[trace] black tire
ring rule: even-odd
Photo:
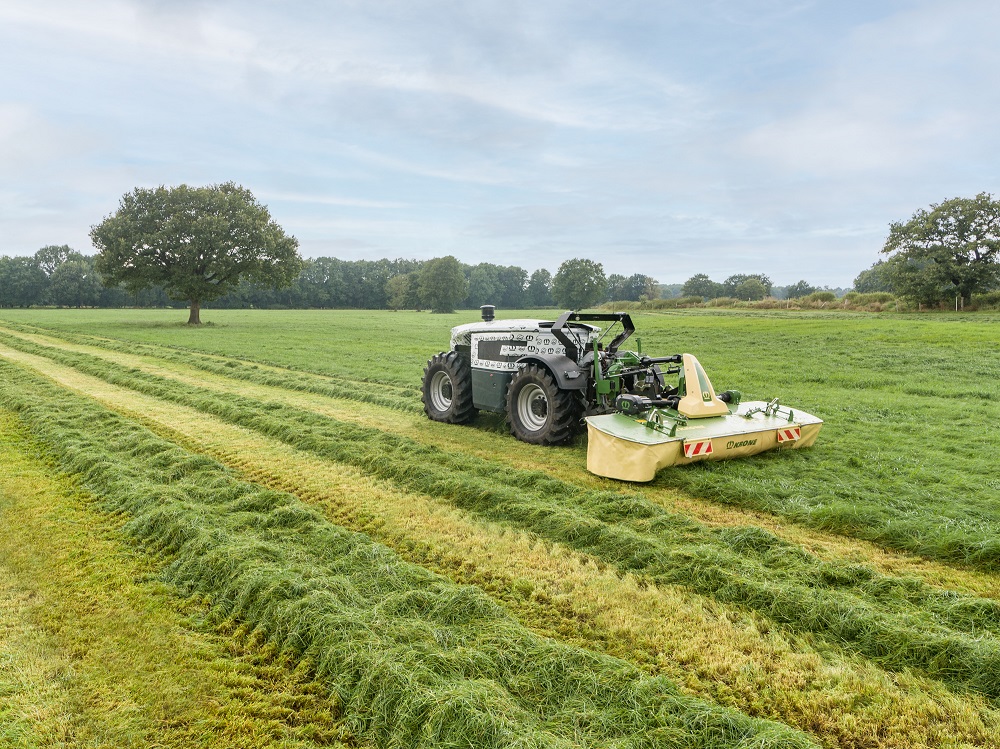
[[[517,439],[531,444],[550,445],[562,444],[571,439],[578,430],[582,411],[578,392],[561,390],[548,370],[536,364],[527,364],[516,372],[508,388],[506,404],[506,420],[511,432]]]
[[[436,355],[430,359],[424,371],[421,392],[425,412],[431,420],[454,424],[467,423],[476,416],[477,411],[473,404],[471,370],[465,359],[454,350]]]

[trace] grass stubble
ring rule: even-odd
[[[712,663],[713,657],[718,657],[720,648],[709,648],[709,654],[700,659],[700,671],[693,687],[722,701],[744,706],[752,711],[772,715],[776,712],[816,732],[826,740],[841,746],[920,745],[927,738],[929,746],[947,743],[958,745],[989,744],[995,737],[995,728],[985,727],[975,705],[941,692],[933,697],[920,693],[927,688],[927,682],[903,674],[893,679],[872,678],[873,670],[869,667],[855,665],[854,669],[863,672],[861,678],[852,673],[845,679],[842,675],[832,681],[842,683],[836,686],[848,685],[853,694],[850,698],[818,682],[831,677],[829,668],[819,667],[789,652],[780,655],[786,662],[797,661],[796,667],[804,667],[805,674],[799,684],[803,699],[794,699],[782,695],[790,691],[773,683],[767,687],[767,680],[782,669],[763,667],[764,674],[755,674],[746,678],[734,673],[731,664]],[[657,648],[663,645],[636,636],[636,632],[650,623],[639,620],[639,625],[619,627],[615,632],[614,639],[620,638],[624,644],[610,646],[609,651],[629,656],[648,667],[655,667]],[[766,619],[752,617],[753,636],[736,637],[749,656],[740,668],[750,673],[761,666],[759,648],[750,644],[759,635],[764,636],[769,627]],[[453,555],[449,563],[471,574],[470,581],[483,584],[484,580],[476,576],[474,563],[458,564]],[[309,477],[320,470],[321,464],[317,467],[297,474],[290,483],[309,485]],[[810,690],[818,690],[828,702],[824,704],[813,701],[812,709],[805,708]],[[370,514],[368,522],[381,527],[385,522],[378,518],[393,501],[387,499],[383,508]],[[634,584],[629,588],[648,589],[654,600],[665,588],[648,587],[644,583],[636,586],[633,578],[626,576]],[[528,610],[536,606],[538,600],[549,598],[549,594],[542,590],[538,595],[529,595]],[[761,689],[761,681],[765,686],[765,694],[756,699],[748,699],[751,690]],[[590,606],[588,615],[601,619],[602,606]],[[396,541],[404,547],[409,547],[412,556],[413,544],[398,535]],[[500,591],[511,588],[506,583],[494,581],[493,590]],[[661,600],[647,607],[647,616],[653,616],[657,606],[664,604]],[[567,636],[567,625],[565,620],[554,626]],[[727,643],[735,630],[725,621]],[[514,590],[522,590],[527,583],[515,580]],[[426,551],[435,548],[433,544],[422,552],[433,557],[439,552]],[[608,607],[613,612],[627,610],[620,605]],[[699,657],[687,658],[688,665],[699,662]],[[600,628],[607,627],[609,617],[605,616]],[[900,701],[912,709],[900,711]],[[746,661],[753,661],[755,657],[759,660],[748,668]],[[504,601],[517,609],[517,601]],[[941,709],[941,704],[949,704],[948,709]],[[588,596],[582,595],[577,600],[586,600]],[[284,480],[287,486],[289,482],[287,475]],[[838,584],[851,584],[842,580]],[[659,659],[663,661],[661,648]],[[866,682],[853,681],[859,678]]]
[[[206,604],[212,621],[272,647],[280,656],[306,662],[330,692],[333,709],[353,736],[379,745],[509,747],[632,746],[759,747],[812,745],[804,734],[681,694],[666,677],[650,677],[628,662],[542,638],[525,629],[475,586],[460,586],[400,559],[394,552],[364,536],[336,526],[290,495],[243,482],[215,461],[188,452],[84,398],[35,377],[8,363],[0,363],[2,403],[12,409],[64,470],[78,476],[104,513],[125,519],[121,531],[162,565],[160,579]]]
[[[43,459],[42,448],[12,412],[0,411],[0,746],[16,749],[121,747],[128,746],[306,749],[344,746],[345,733],[330,713],[325,689],[313,679],[306,664],[286,663],[271,647],[220,634],[204,625],[205,606],[194,600],[179,598],[174,590],[157,580],[155,563],[133,550],[119,530],[123,518],[97,511],[95,499]]]
[[[917,668],[952,685],[1000,697],[1000,604],[991,600],[938,591],[913,579],[887,577],[866,566],[823,561],[757,527],[711,529],[668,511],[637,494],[581,490],[537,471],[516,471],[479,459],[443,451],[377,429],[339,422],[281,404],[212,392],[134,370],[126,371],[89,354],[69,353],[19,340],[17,347],[57,360],[115,384],[187,405],[329,459],[353,465],[405,489],[438,496],[491,520],[509,522],[598,558],[624,572],[638,573],[661,584],[679,584],[725,603],[739,603],[794,629],[821,635],[891,669]]]

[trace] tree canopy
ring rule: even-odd
[[[607,278],[606,293],[606,301],[638,301],[658,298],[659,294],[658,282],[652,277],[642,274],[634,274],[628,277],[618,274],[612,274]]]
[[[770,293],[770,285],[765,286],[764,282],[757,277],[749,276],[734,286],[732,294],[735,298],[756,301],[761,300]]]
[[[784,297],[790,299],[799,298],[807,296],[819,290],[819,288],[812,285],[803,279],[785,288]]]
[[[419,274],[419,293],[421,301],[435,313],[451,313],[468,294],[468,284],[460,262],[453,256],[432,259],[424,265]]]
[[[744,299],[751,298],[761,299],[771,294],[772,282],[770,278],[763,274],[734,274],[726,279],[723,283],[723,288],[726,295]],[[762,287],[763,291],[760,296],[756,296]],[[755,281],[759,283],[748,283]]]
[[[861,271],[854,280],[853,285],[854,291],[861,293],[887,292],[896,293],[896,286],[892,266],[887,260],[878,260],[871,268]]]
[[[0,299],[4,305],[26,307],[43,302],[47,279],[45,273],[39,266],[34,257],[0,257]]]
[[[94,259],[76,254],[55,267],[50,275],[49,281],[48,302],[63,307],[93,307],[99,305],[103,288],[100,277],[94,268]]]
[[[593,306],[603,298],[607,282],[602,264],[586,259],[577,258],[562,262],[553,280],[552,287],[552,294],[558,306],[573,310],[581,310]]]
[[[690,278],[683,284],[681,292],[683,296],[699,296],[706,300],[720,297],[724,295],[725,291],[724,286],[720,283],[713,281],[707,274],[696,274]]]
[[[554,303],[551,292],[552,276],[548,270],[544,269],[538,269],[531,274],[528,284],[526,292],[528,302],[531,306],[538,307],[543,307],[552,306]]]
[[[890,255],[888,266],[879,270],[891,276],[895,292],[925,302],[934,302],[953,297],[969,298],[973,294],[995,289],[1000,282],[1000,203],[984,192],[973,198],[956,198],[916,211],[910,221],[892,223],[882,253]]]
[[[218,298],[237,286],[241,280],[279,288],[290,284],[298,275],[302,262],[297,252],[298,242],[273,221],[266,207],[258,203],[249,190],[230,182],[196,189],[185,185],[151,189],[137,188],[122,197],[118,211],[92,228],[90,236],[99,253],[95,266],[108,286],[122,284],[132,292],[160,285],[172,299],[189,301],[190,306],[189,324],[200,324],[200,304]]]

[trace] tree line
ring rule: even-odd
[[[656,280],[643,274],[605,276],[602,264],[579,257],[563,262],[554,275],[542,268],[530,274],[523,268],[489,263],[463,264],[451,255],[425,261],[398,259],[347,261],[335,258],[301,259],[296,238],[286,234],[248,190],[231,182],[207,187],[138,188],[123,196],[117,211],[92,228],[90,236],[99,254],[88,257],[64,245],[43,247],[30,257],[0,257],[0,306],[51,305],[69,307],[188,306],[190,324],[200,323],[200,306],[391,309],[425,309],[442,312],[491,304],[508,309],[555,306],[580,310],[608,301],[656,300],[661,290]],[[858,275],[854,289],[860,292],[886,291],[921,303],[941,304],[943,300],[963,300],[1000,287],[1000,202],[983,193],[971,199],[956,198],[916,212],[908,222],[893,222],[882,252],[890,257]],[[723,297],[752,300],[809,296],[819,290],[803,280],[786,287],[775,287],[764,274],[734,274],[721,283],[698,273],[681,286],[681,294],[706,300]]]
[[[424,261],[411,259],[346,260],[329,257],[303,259],[297,276],[284,288],[274,288],[269,282],[242,278],[229,292],[204,305],[213,308],[325,308],[392,309],[474,308],[491,303],[502,309],[562,306],[579,309],[608,301],[637,301],[659,297],[657,282],[647,275],[605,275],[601,264],[578,258],[564,262],[555,274],[543,268],[530,273],[522,267],[484,263],[469,265],[448,257]],[[43,247],[31,256],[0,257],[0,307],[54,306],[59,307],[188,307],[189,301],[172,299],[162,283],[131,291],[123,285],[108,287],[96,265],[97,255],[85,255],[65,245]]]
[[[680,295],[687,297],[700,297],[705,300],[717,299],[726,297],[749,301],[759,301],[769,297],[784,299],[804,297],[822,290],[833,291],[838,297],[850,289],[831,289],[814,286],[803,280],[787,286],[775,286],[766,274],[735,274],[720,282],[713,281],[707,274],[697,274],[687,280],[680,289]]]

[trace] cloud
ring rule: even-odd
[[[0,252],[32,252],[43,244],[86,243],[86,230],[137,185],[238,181],[255,192],[312,256],[326,252],[423,257],[450,253],[470,262],[486,255],[528,267],[555,267],[568,256],[605,258],[608,272],[646,272],[667,282],[705,271],[762,272],[842,285],[871,263],[884,237],[884,227],[932,201],[993,189],[998,182],[1000,91],[992,80],[1000,64],[1000,7],[981,2],[845,3],[717,0],[701,5],[623,0],[617,3],[431,0],[423,3],[384,0],[283,4],[258,0],[94,0],[90,2],[8,0],[0,5],[0,65],[10,73],[0,85],[0,234],[7,242]]]
[[[65,159],[94,146],[95,140],[73,128],[56,125],[28,105],[16,103],[5,103],[0,100],[0,159],[7,179],[27,176],[39,169],[49,171]]]
[[[1000,93],[987,81],[1000,62],[1000,49],[994,42],[1000,14],[981,3],[958,2],[946,4],[925,4],[855,27],[839,47],[839,55],[825,67],[803,80],[793,91],[777,116],[750,130],[739,144],[748,157],[766,161],[785,171],[837,177],[848,172],[867,176],[911,175],[960,157],[971,139],[981,138],[998,124]]]
[[[327,195],[300,193],[287,193],[268,191],[256,195],[261,200],[300,204],[314,204],[355,208],[390,209],[403,208],[407,204],[399,202],[374,200],[368,200]]]
[[[908,123],[906,115],[889,111],[881,99],[863,101],[856,96],[852,102],[811,109],[762,126],[747,134],[742,145],[746,154],[779,169],[795,173],[806,173],[828,177],[844,173],[884,173],[888,171],[908,171],[940,158],[940,142],[944,139],[962,139],[972,127],[968,115],[961,112],[933,112],[921,117],[918,123]]]

